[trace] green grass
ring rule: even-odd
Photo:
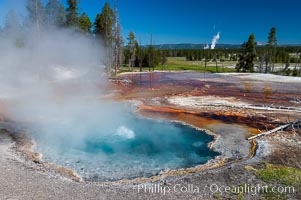
[[[186,61],[186,58],[184,57],[168,57],[167,60],[167,64],[163,66],[164,65],[159,65],[155,67],[156,70],[160,70],[175,71],[189,70],[203,72],[219,73],[224,72],[235,72],[236,70],[232,68],[223,67],[225,68],[223,68],[220,66],[216,69],[215,63],[208,63],[207,62],[207,67],[203,66],[206,64],[202,61]],[[233,63],[228,62],[224,64],[235,64]],[[209,65],[215,65],[213,66],[208,66]],[[221,64],[219,63],[218,63],[219,65]]]
[[[289,167],[281,165],[276,165],[265,162],[265,168],[260,169],[256,169],[252,167],[249,166],[245,166],[246,170],[251,170],[255,172],[256,177],[268,183],[270,183],[274,185],[279,184],[283,185],[283,187],[294,188],[294,193],[295,191],[298,199],[300,197],[301,187],[301,170],[296,168]],[[272,187],[270,185],[267,190],[268,192],[264,191],[260,191],[262,192],[262,199],[267,200],[284,200],[288,199],[288,193],[285,192],[281,193],[277,191],[270,192],[272,191]]]
[[[267,182],[276,182],[280,183],[284,185],[291,186],[296,186],[300,187],[301,185],[301,170],[299,169],[283,166],[275,165],[267,163],[266,164],[266,168],[257,170],[256,172],[256,176],[261,179]]]
[[[205,62],[203,61],[187,61],[185,57],[168,57],[167,59],[167,63],[170,64],[183,65],[187,64],[185,65],[192,65],[197,66],[204,65]],[[224,63],[225,65],[234,64],[234,65],[238,62],[234,61],[225,61]],[[215,62],[207,62],[208,65],[215,65]],[[221,64],[219,61],[218,64]]]
[[[165,65],[161,65],[161,64],[155,67],[154,66],[154,70],[169,71],[183,71],[188,70],[202,72],[220,73],[225,72],[235,72],[237,71],[233,68],[229,68],[225,67],[223,68],[220,66],[216,69],[215,62],[209,62],[207,63],[207,67],[203,66],[206,64],[202,61],[186,61],[186,57],[168,57],[167,60],[167,64]],[[128,72],[132,71],[126,66],[122,66],[119,71],[118,73]],[[144,67],[142,68],[144,72],[149,71],[149,67]],[[231,64],[235,64],[235,62],[228,62],[230,61],[223,63],[226,65]],[[136,67],[132,70],[135,71],[139,71],[141,70],[137,67]],[[218,65],[220,65],[221,64],[219,62]]]
[[[294,187],[297,197],[300,197],[301,189],[301,170],[296,168],[286,167],[288,166],[275,165],[267,163],[265,163],[266,167],[263,169],[258,169],[255,173],[256,176],[266,182],[273,183],[281,184],[286,186],[289,187]],[[264,193],[263,192],[262,197],[267,200],[276,200],[287,199],[287,194],[285,193],[277,193],[267,192],[269,193]]]
[[[215,66],[208,66],[205,68],[204,66],[200,66],[182,65],[174,65],[168,64],[164,66],[160,65],[155,67],[155,70],[172,71],[178,71],[189,70],[201,72],[222,73],[220,72],[233,72],[237,71],[235,69],[227,68],[222,68],[218,67],[217,71]]]

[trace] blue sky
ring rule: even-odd
[[[134,31],[138,40],[141,40],[144,44],[149,42],[151,32],[153,35],[153,39],[155,44],[168,43],[210,43],[212,38],[217,32],[221,32],[221,37],[218,43],[230,43],[239,44],[246,40],[251,33],[254,33],[258,42],[265,43],[270,28],[274,26],[277,28],[277,36],[279,44],[301,44],[301,19],[300,15],[301,7],[301,0],[295,0],[278,1],[268,0],[170,0],[118,0],[118,5],[124,38],[130,31]],[[93,21],[96,15],[100,11],[106,0],[80,0],[80,11],[85,11]],[[25,15],[24,5],[27,0],[0,0],[0,17],[3,18],[6,11],[13,7],[21,13]],[[112,6],[115,0],[107,0]]]

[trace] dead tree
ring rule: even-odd
[[[248,138],[248,140],[252,140],[257,138],[260,137],[268,135],[272,133],[274,133],[280,130],[286,130],[284,129],[289,128],[291,127],[293,131],[295,131],[294,127],[297,125],[298,125],[298,127],[301,122],[301,120],[296,120],[298,121],[291,122],[287,124],[283,125],[280,126],[269,131],[258,134],[254,136]]]
[[[114,4],[114,40],[114,65],[115,77],[117,74],[118,69],[119,71],[121,61],[122,59],[122,51],[121,53],[122,45],[121,28],[120,22],[119,15],[117,7],[117,1],[115,1]]]

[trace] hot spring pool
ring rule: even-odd
[[[172,169],[187,168],[202,164],[211,159],[218,154],[208,148],[208,144],[214,138],[192,127],[173,122],[151,119],[142,118],[131,112],[124,112],[123,121],[111,119],[112,123],[105,121],[106,124],[95,121],[95,123],[90,123],[84,128],[73,122],[64,122],[52,128],[49,134],[32,134],[37,142],[37,151],[43,154],[43,160],[67,167],[74,170],[85,179],[101,181],[112,181],[124,179],[132,179],[140,177],[148,177],[159,174],[161,170]],[[89,132],[89,134],[78,134],[83,132]],[[61,133],[52,135],[51,132]],[[88,122],[78,122],[79,124]]]

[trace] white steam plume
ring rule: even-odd
[[[211,49],[215,49],[216,44],[217,42],[220,38],[220,32],[218,32],[213,38],[212,40]]]
[[[106,52],[104,49],[101,41],[97,40],[92,36],[73,29],[53,28],[42,27],[37,33],[36,26],[30,26],[27,22],[26,26],[4,26],[0,34],[0,119],[3,114],[8,118],[14,121],[14,129],[21,124],[28,129],[28,133],[37,135],[48,143],[71,143],[75,145],[79,145],[88,137],[101,127],[103,133],[108,133],[120,126],[127,125],[126,118],[122,115],[125,111],[122,105],[116,105],[116,103],[107,101],[100,98],[110,92],[106,90],[108,80],[103,66]]]

